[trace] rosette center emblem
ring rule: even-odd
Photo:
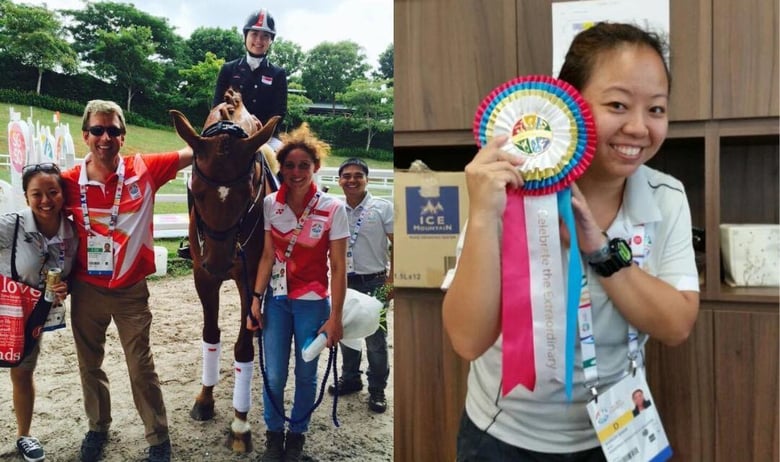
[[[525,114],[516,122],[512,129],[512,142],[523,154],[533,157],[544,153],[552,145],[553,133],[550,125],[545,118],[537,114]]]

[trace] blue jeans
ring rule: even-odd
[[[475,425],[464,410],[457,439],[457,447],[456,462],[606,462],[606,459],[600,447],[572,453],[540,453],[513,446],[497,439]]]
[[[284,390],[287,382],[291,345],[291,339],[295,339],[295,380],[294,397],[291,415],[290,431],[297,433],[305,433],[308,429],[310,417],[303,418],[311,409],[315,401],[317,386],[317,372],[318,358],[307,363],[302,359],[301,350],[307,339],[314,336],[330,315],[330,304],[328,299],[318,300],[275,300],[270,296],[265,299],[264,327],[262,337],[267,373],[266,377],[267,383],[263,387],[264,419],[268,430],[278,432],[284,430],[285,422],[280,412],[284,413]],[[272,396],[267,393],[269,388]]]
[[[387,324],[385,319],[375,333],[365,338],[368,364],[367,374],[369,390],[385,391],[389,374],[388,350],[387,341]],[[362,352],[347,347],[342,344],[341,349],[343,361],[342,370],[343,381],[361,380],[361,372],[360,368]],[[357,278],[349,278],[348,287],[367,294],[382,286],[385,282],[385,277],[377,277],[369,280],[361,280]]]

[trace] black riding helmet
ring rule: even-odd
[[[246,40],[247,33],[251,30],[255,30],[267,32],[271,35],[271,39],[274,40],[276,35],[275,22],[274,17],[267,11],[269,10],[263,8],[250,14],[246,21],[244,28],[243,26],[244,39]]]

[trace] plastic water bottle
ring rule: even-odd
[[[309,362],[313,360],[318,357],[320,353],[324,348],[327,341],[327,335],[323,332],[315,337],[307,339],[302,349],[302,357],[304,361]]]

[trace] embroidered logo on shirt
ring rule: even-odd
[[[141,197],[141,194],[140,189],[137,183],[132,183],[134,184],[129,185],[129,193],[131,198],[135,200]]]
[[[273,81],[273,78],[269,76],[262,76],[261,79],[262,84],[267,85],[272,85]]]
[[[318,239],[321,237],[323,230],[324,227],[322,223],[317,222],[313,222],[311,228],[310,233],[310,237],[314,239]]]

